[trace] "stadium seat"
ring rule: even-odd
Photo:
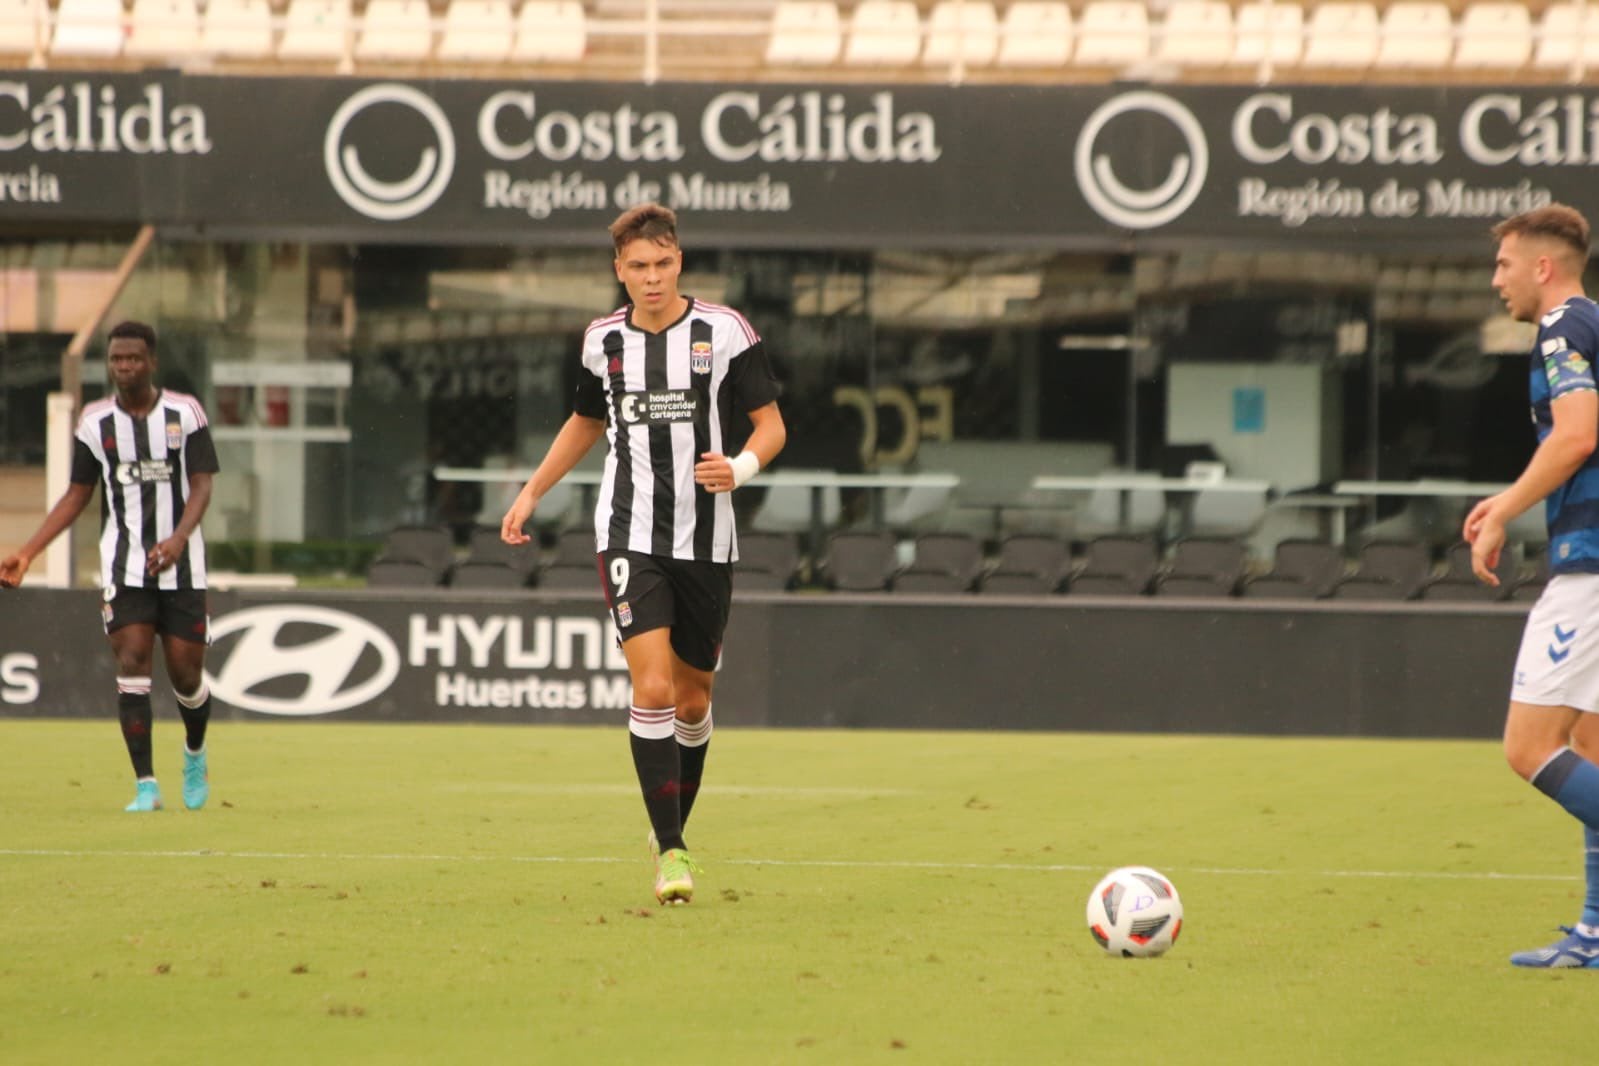
[[[1180,540],[1173,546],[1171,562],[1167,577],[1195,577],[1216,580],[1230,591],[1243,578],[1248,562],[1248,549],[1242,541],[1222,538],[1191,537]]]
[[[1059,538],[1040,534],[1013,534],[1000,541],[994,570],[996,574],[1024,574],[1034,576],[1043,581],[1051,591],[1058,586],[1072,567],[1068,544]]]
[[[782,0],[774,10],[765,57],[768,64],[826,65],[836,61],[841,50],[843,38],[837,5],[831,0]]]
[[[501,538],[498,527],[480,526],[472,531],[468,541],[466,558],[463,565],[496,565],[508,567],[521,573],[524,577],[537,567],[539,556],[535,546],[531,544],[516,546],[506,544]]]
[[[1266,63],[1291,66],[1299,62],[1303,52],[1303,9],[1296,3],[1247,2],[1239,5],[1235,13],[1233,63],[1251,66]]]
[[[896,541],[892,534],[884,532],[839,532],[828,539],[827,554],[823,569],[827,586],[840,591],[877,591],[887,589],[897,565]]]
[[[949,66],[958,58],[968,66],[986,66],[994,62],[998,49],[998,19],[993,4],[986,0],[940,0],[933,8],[929,17],[927,38],[922,57],[923,64],[930,66]]]
[[[915,61],[922,47],[920,15],[914,0],[862,0],[856,6],[850,24],[850,31],[843,58],[845,63],[852,66],[902,66]]]
[[[198,51],[200,42],[199,17],[194,0],[135,0],[130,13],[128,32],[123,51],[129,57],[152,59],[183,59]]]
[[[1095,538],[1086,545],[1082,564],[1066,578],[1065,589],[1072,594],[1135,595],[1145,593],[1154,577],[1158,561],[1158,552],[1154,541],[1148,538],[1125,536],[1106,536]]]
[[[1541,596],[1547,583],[1546,576],[1539,575],[1518,580],[1510,589],[1507,599],[1514,602],[1534,602]]]
[[[546,565],[565,565],[582,566],[593,570],[597,553],[595,534],[591,528],[575,528],[561,532],[557,537],[554,545],[546,557]]]
[[[1147,7],[1143,0],[1089,0],[1083,8],[1077,27],[1077,45],[1074,63],[1079,66],[1098,66],[1123,67],[1143,62],[1149,58],[1149,31]]]
[[[591,562],[585,565],[553,564],[544,567],[537,572],[536,586],[544,590],[601,593],[600,575],[594,564]]]
[[[1036,574],[1011,572],[997,569],[983,577],[977,591],[983,595],[1040,596],[1052,594],[1058,589],[1058,582],[1052,582]]]
[[[1425,544],[1411,541],[1376,540],[1363,546],[1358,556],[1356,573],[1336,581],[1331,590],[1333,598],[1386,599],[1410,599],[1415,597],[1431,572],[1431,556]]]
[[[449,585],[454,588],[490,590],[518,589],[527,586],[533,573],[502,562],[476,561],[470,559],[455,567],[450,576]]]
[[[435,587],[443,583],[446,572],[415,560],[377,558],[369,566],[367,572],[367,583],[369,587],[409,588],[422,587]]]
[[[1379,22],[1375,4],[1367,2],[1330,2],[1320,4],[1312,11],[1305,35],[1305,45],[1301,65],[1310,68],[1362,69],[1371,66],[1377,55],[1379,39]]]
[[[1397,0],[1383,12],[1380,31],[1381,40],[1374,66],[1385,69],[1441,68],[1448,65],[1453,49],[1453,18],[1448,5],[1440,0]]]
[[[1003,67],[1062,67],[1070,61],[1073,47],[1073,23],[1071,11],[1067,3],[1048,0],[1013,0],[1006,8],[1001,24],[996,64]]]
[[[502,62],[508,58],[515,35],[515,24],[510,0],[451,0],[445,16],[444,27],[435,55],[441,61]]]
[[[1234,595],[1237,587],[1235,583],[1216,575],[1188,574],[1169,572],[1157,576],[1152,589],[1154,595],[1165,598],[1222,598]]]
[[[443,527],[427,525],[406,525],[397,527],[388,534],[379,556],[382,560],[415,562],[432,567],[441,573],[448,570],[453,561],[453,543],[450,532]]]
[[[1584,73],[1599,66],[1599,4],[1579,4],[1567,2],[1552,4],[1545,9],[1539,27],[1533,65],[1543,69],[1562,69],[1573,68]]]
[[[124,12],[119,0],[60,0],[56,13],[56,25],[51,44],[51,55],[61,57],[111,58],[121,54],[125,40]]]
[[[1486,69],[1513,70],[1525,66],[1532,54],[1532,34],[1531,19],[1527,6],[1521,3],[1497,2],[1470,3],[1460,18],[1454,64],[1457,69]]]
[[[1269,573],[1248,578],[1239,588],[1238,593],[1243,598],[1271,599],[1315,599],[1322,595],[1311,583],[1303,579]]]
[[[290,0],[284,19],[282,36],[278,43],[277,54],[279,58],[291,60],[342,60],[348,55],[352,18],[350,0]]]
[[[43,47],[48,38],[48,24],[49,8],[46,0],[0,0],[0,55],[13,56],[42,57]]]
[[[791,587],[796,579],[800,559],[798,546],[793,534],[752,532],[745,532],[738,535],[738,560],[735,566],[735,587],[785,589]]]
[[[511,60],[519,61],[575,62],[582,59],[587,49],[587,25],[584,7],[581,0],[524,0],[517,15],[515,39],[511,51]]]
[[[1224,0],[1175,0],[1167,10],[1161,24],[1161,30],[1154,56],[1158,61],[1186,66],[1219,66],[1228,63],[1234,51],[1232,7]]]
[[[1510,594],[1513,586],[1505,585],[1495,588],[1474,578],[1441,577],[1430,581],[1422,586],[1419,597],[1427,601],[1450,602],[1491,602],[1503,599]]]
[[[975,536],[957,533],[933,533],[919,536],[915,542],[915,554],[912,563],[895,577],[895,591],[964,592],[973,588],[983,568],[982,545]]]
[[[1293,537],[1279,543],[1274,552],[1272,570],[1255,580],[1245,580],[1244,595],[1274,595],[1274,590],[1268,588],[1252,589],[1257,583],[1286,582],[1301,586],[1306,594],[1315,597],[1324,596],[1344,574],[1346,563],[1341,547],[1327,542]]]
[[[202,54],[228,58],[263,58],[271,55],[273,42],[272,13],[269,0],[209,0],[203,12],[199,50]]]
[[[432,52],[432,35],[431,14],[427,0],[368,0],[361,23],[362,28],[353,53],[358,60],[421,61]]]

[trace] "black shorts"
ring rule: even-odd
[[[107,634],[129,625],[140,624],[153,625],[158,633],[202,644],[209,644],[209,624],[206,589],[167,590],[109,585],[104,591],[103,616],[104,627]]]
[[[608,604],[622,640],[659,628],[670,628],[670,644],[679,658],[694,668],[710,672],[717,665],[731,604],[731,564],[680,560],[623,550],[608,550],[601,553],[602,580]]]

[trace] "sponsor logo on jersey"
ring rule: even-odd
[[[699,415],[699,395],[691,390],[672,390],[668,389],[621,393],[617,401],[618,420],[627,424],[666,424],[695,422]]]
[[[124,485],[169,481],[173,472],[172,464],[166,460],[141,460],[132,462],[117,463],[115,473],[117,481]]]

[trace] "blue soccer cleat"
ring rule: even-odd
[[[207,756],[203,747],[199,753],[191,753],[185,748],[183,756],[183,775],[182,796],[186,808],[192,810],[202,809],[209,796]]]
[[[158,783],[153,779],[139,780],[136,787],[136,794],[132,802],[125,807],[126,812],[146,812],[160,810],[163,806]]]
[[[1561,926],[1561,930],[1568,935],[1549,946],[1513,954],[1509,959],[1513,965],[1532,968],[1599,968],[1599,937],[1584,936],[1571,927]]]

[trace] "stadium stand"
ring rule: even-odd
[[[999,49],[999,24],[994,5],[984,0],[940,0],[934,7],[928,19],[922,61],[924,65],[942,67],[957,63],[970,67],[986,66],[994,62]]]
[[[972,591],[982,571],[984,563],[981,542],[974,536],[957,533],[936,533],[919,536],[915,541],[915,554],[912,563],[895,575],[893,587],[896,592],[950,593]]]
[[[1275,548],[1272,568],[1263,574],[1246,577],[1239,592],[1244,597],[1305,599],[1326,597],[1344,574],[1346,561],[1340,548],[1330,543],[1310,539],[1292,538],[1280,542]]]
[[[436,54],[441,61],[452,61],[492,63],[505,61],[509,57],[515,34],[515,22],[511,3],[507,0],[452,0],[447,10],[444,25]]]
[[[1138,64],[1149,58],[1150,50],[1149,10],[1143,0],[1088,0],[1082,9],[1079,21],[1075,61],[1078,65],[1121,68]]]
[[[432,18],[426,0],[367,0],[354,55],[357,60],[385,60],[420,61],[428,58],[432,51]]]
[[[826,558],[821,569],[826,587],[840,591],[880,591],[891,588],[893,575],[898,568],[896,539],[887,532],[846,532],[834,533],[828,540]]]
[[[497,528],[484,526],[473,530],[469,538],[466,558],[456,565],[450,577],[450,584],[455,587],[470,588],[513,588],[525,586],[533,580],[539,555],[528,546],[517,547],[505,544]]]
[[[199,14],[194,0],[134,0],[129,16],[124,52],[127,56],[145,59],[169,59],[186,57],[197,53],[201,47]]]
[[[280,60],[295,61],[339,61],[348,58],[353,22],[350,0],[291,0],[284,16],[282,35],[275,53]]]
[[[202,15],[199,50],[203,56],[231,59],[261,60],[272,55],[273,41],[272,11],[268,0],[209,0]]]
[[[1242,541],[1220,538],[1186,538],[1173,545],[1170,566],[1155,578],[1153,590],[1159,596],[1229,596],[1234,594],[1245,573],[1248,561],[1247,547]]]
[[[1073,595],[1140,595],[1148,592],[1156,574],[1159,560],[1158,549],[1153,539],[1141,537],[1107,536],[1094,539],[1086,545],[1082,564],[1067,576],[1064,590]]]
[[[51,41],[51,55],[67,58],[91,58],[102,59],[115,57],[122,53],[125,40],[124,15],[120,0],[60,0],[55,15],[55,31]]]
[[[842,47],[843,35],[837,6],[830,0],[784,0],[777,5],[773,15],[764,61],[773,65],[797,64],[819,66],[829,65],[837,59]]]
[[[1380,45],[1375,61],[1376,67],[1383,69],[1409,69],[1436,70],[1449,65],[1453,50],[1453,20],[1448,5],[1440,0],[1395,0],[1382,12]]]
[[[1000,42],[996,59],[997,66],[1008,68],[1053,68],[1065,66],[1071,57],[1074,45],[1074,29],[1071,11],[1067,3],[1050,0],[1015,0],[1006,7],[1000,26]]]
[[[1406,600],[1415,598],[1433,567],[1428,545],[1418,541],[1374,540],[1363,546],[1358,555],[1356,572],[1337,581],[1330,590],[1332,598]]]
[[[734,589],[774,591],[792,588],[799,580],[800,560],[799,548],[793,535],[777,533],[741,532],[738,538],[739,559],[735,569]]]
[[[1520,69],[1526,65],[1532,54],[1533,47],[1531,18],[1527,6],[1522,3],[1483,2],[1470,4],[1461,16],[1458,28],[1454,65],[1457,69],[1478,68],[1501,71]]]

